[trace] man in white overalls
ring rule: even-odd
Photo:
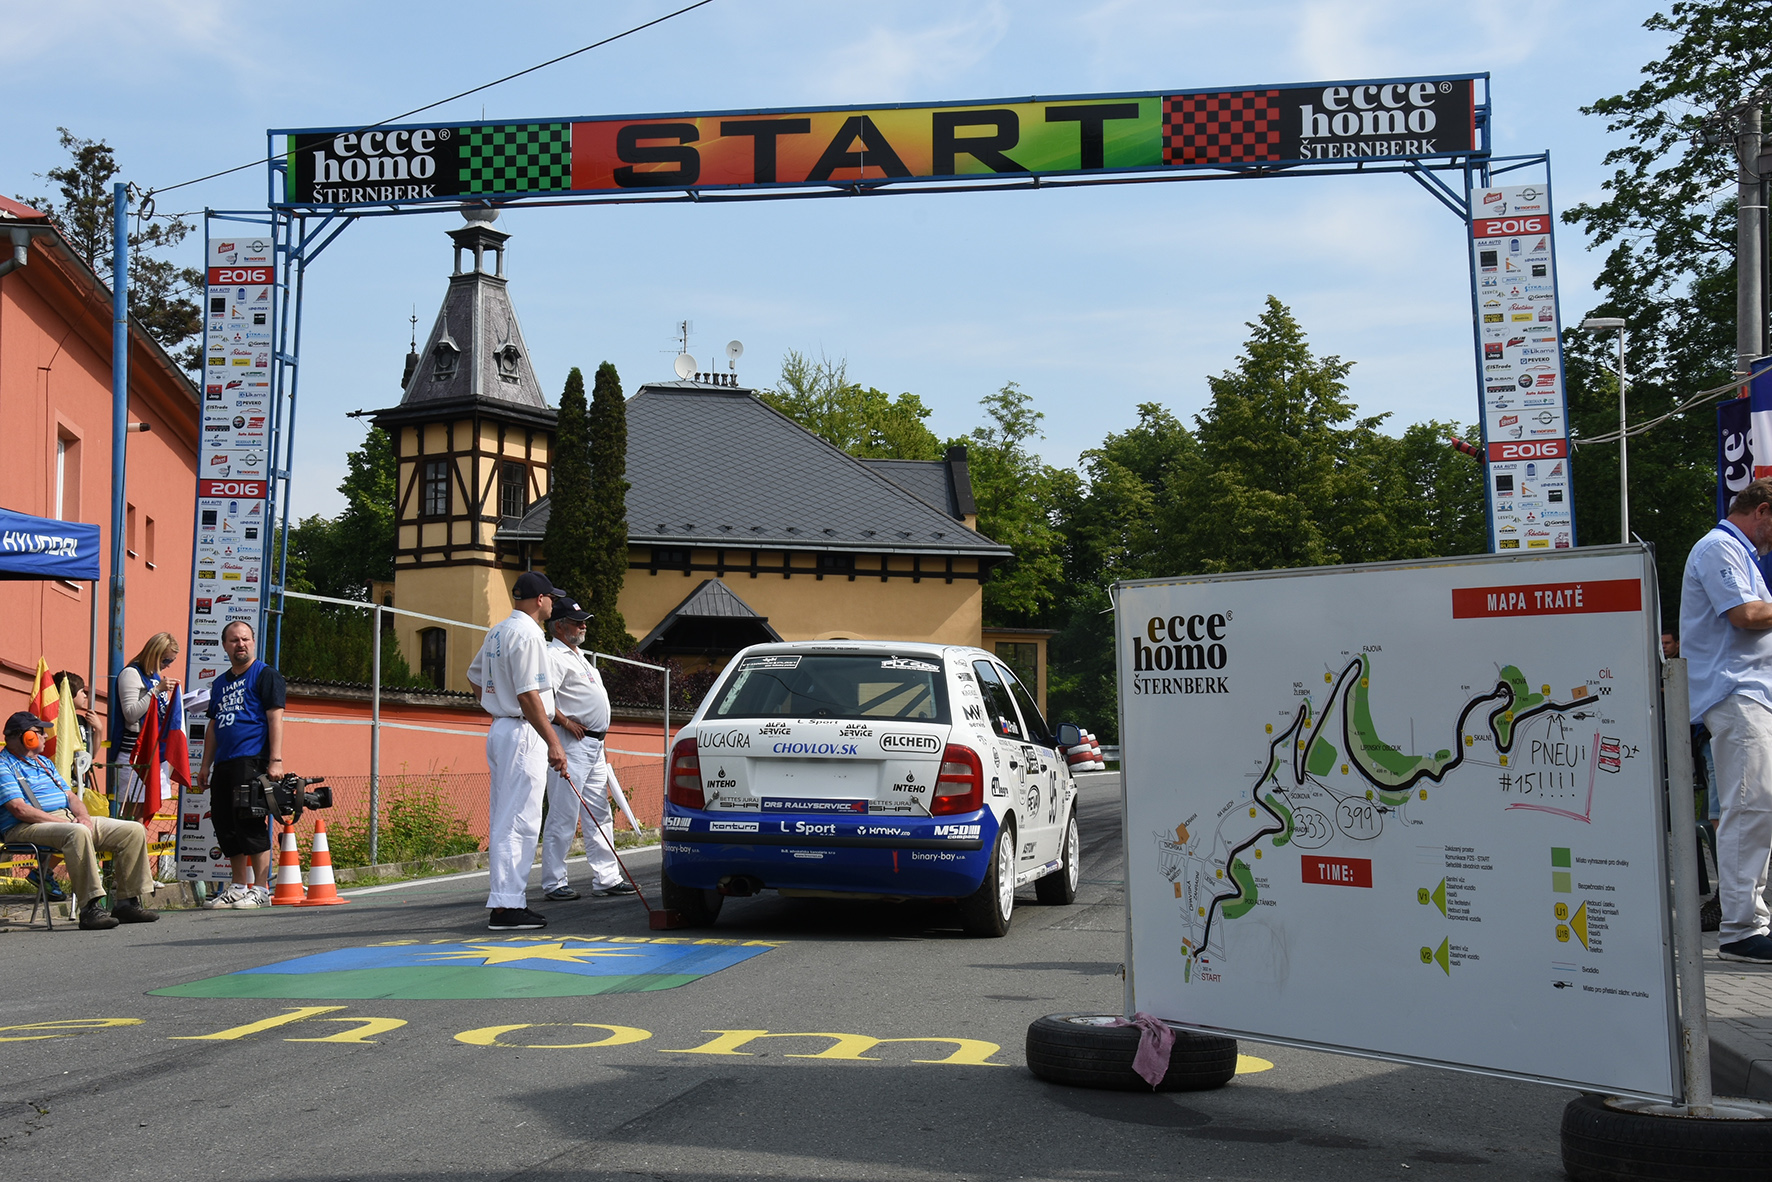
[[[553,598],[559,594],[544,575],[533,571],[520,574],[513,587],[513,614],[491,629],[466,673],[484,709],[494,716],[486,743],[489,774],[489,929],[497,931],[545,928],[547,919],[527,907],[527,883],[541,824],[542,798],[548,769],[566,770],[566,756],[550,722],[555,710],[552,676],[542,624],[550,614]]]
[[[614,838],[606,785],[608,768],[603,749],[611,714],[607,693],[597,672],[580,649],[591,613],[563,594],[554,600],[550,623],[553,639],[547,650],[555,688],[555,728],[566,755],[571,784],[557,771],[549,771],[547,788],[548,810],[542,834],[542,884],[546,899],[571,900],[581,896],[569,883],[565,857],[584,815],[584,850],[592,872],[592,895],[632,895],[636,889],[624,881],[609,844]]]

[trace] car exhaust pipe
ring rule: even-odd
[[[751,876],[737,875],[728,875],[719,880],[717,887],[720,894],[727,897],[748,897],[756,895],[766,888],[761,880]]]

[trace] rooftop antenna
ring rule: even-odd
[[[680,353],[687,354],[688,350],[689,337],[693,331],[693,322],[686,319],[677,322],[677,331],[680,347]]]
[[[685,351],[675,359],[674,370],[680,379],[688,380],[697,368],[697,360]]]
[[[737,340],[731,340],[724,349],[728,360],[729,372],[733,373],[735,383],[735,361],[742,356],[744,349],[743,343]]]

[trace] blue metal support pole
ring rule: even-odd
[[[113,191],[114,216],[112,285],[113,297],[112,390],[111,539],[110,551],[108,672],[111,686],[124,667],[125,581],[126,452],[128,429],[128,196],[126,183],[115,183]]]

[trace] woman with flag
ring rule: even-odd
[[[178,642],[169,632],[159,632],[151,636],[134,659],[120,672],[113,687],[107,731],[111,747],[109,760],[113,768],[113,798],[120,806],[120,815],[148,823],[159,809],[163,787],[159,759],[137,759],[137,750],[145,729],[153,730],[148,750],[159,755],[161,735],[168,735],[167,714],[180,699],[178,680],[165,672],[175,663],[179,652]]]

